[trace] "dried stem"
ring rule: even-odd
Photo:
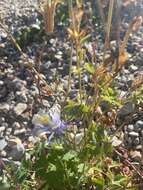
[[[103,9],[101,0],[99,0],[97,1],[99,9],[99,13],[103,23],[104,31],[105,33],[106,31],[106,24],[105,17]]]
[[[109,47],[110,32],[111,30],[112,16],[113,14],[114,0],[110,0],[109,5],[108,18],[106,28],[106,32],[105,45],[105,49]]]

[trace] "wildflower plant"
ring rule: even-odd
[[[113,145],[113,139],[118,130],[109,137],[110,128],[116,125],[117,113],[118,108],[126,101],[131,99],[121,99],[113,87],[113,83],[117,75],[129,58],[129,56],[125,49],[131,32],[141,24],[141,18],[137,17],[132,20],[123,40],[119,40],[118,55],[114,57],[110,50],[110,40],[114,3],[116,1],[109,0],[109,8],[107,20],[105,27],[105,42],[102,54],[103,58],[100,63],[94,62],[90,62],[84,48],[85,43],[87,39],[86,30],[81,28],[81,23],[84,12],[82,5],[82,1],[76,1],[74,8],[71,0],[68,0],[70,24],[68,30],[69,37],[71,44],[71,50],[68,91],[65,96],[64,102],[57,102],[61,105],[60,109],[53,107],[47,112],[42,112],[35,114],[32,120],[33,128],[32,133],[34,137],[36,136],[41,138],[41,141],[36,142],[34,146],[27,151],[28,157],[25,156],[21,165],[17,171],[11,185],[14,189],[18,188],[28,190],[80,190],[92,190],[96,189],[101,190],[115,190],[128,189],[137,190],[132,181],[133,177],[136,177],[136,170],[131,170],[131,165],[127,165],[129,162],[123,151],[120,153]],[[76,70],[79,79],[78,92],[76,98],[70,99],[69,94],[72,75],[72,62],[73,50],[75,50],[76,60],[77,65]],[[45,7],[45,11],[48,9],[44,14],[47,27],[47,32],[53,32],[53,18],[58,1],[50,0]],[[82,80],[82,72],[86,72],[89,77],[88,90],[86,90]],[[142,77],[133,83],[130,90],[137,88],[142,84]],[[141,91],[134,93],[132,98],[136,99],[138,95],[141,101]],[[47,21],[47,14],[51,14],[51,20]],[[99,1],[101,6],[103,1]],[[124,3],[130,1],[123,1]],[[107,58],[108,51],[109,53]]]

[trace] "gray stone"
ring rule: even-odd
[[[5,122],[5,118],[4,117],[0,117],[0,123]]]
[[[14,146],[18,144],[22,144],[22,142],[19,138],[15,137],[11,138],[9,138],[8,141],[8,146],[10,147]]]
[[[129,146],[133,145],[132,144],[132,139],[133,138],[129,137],[124,140],[126,140],[126,144]]]
[[[9,136],[12,132],[12,128],[9,128],[7,129],[5,134]]]
[[[24,127],[23,129],[19,129],[14,131],[14,135],[20,135],[26,133],[26,129]]]
[[[42,102],[44,106],[44,107],[49,108],[50,106],[49,101],[43,99]]]
[[[3,112],[7,112],[11,109],[10,108],[9,104],[5,103],[4,104],[0,104],[0,112],[3,111]]]
[[[0,153],[1,158],[2,157],[6,157],[7,155],[6,151],[2,150]]]
[[[0,88],[4,85],[4,81],[0,80]]]
[[[34,86],[31,86],[30,90],[30,94],[35,97],[35,96],[39,95],[39,90],[36,86],[32,85]]]
[[[3,122],[1,126],[7,128],[8,128],[8,123],[4,122]]]
[[[0,128],[0,132],[1,134],[4,130],[5,131],[6,128],[3,126],[1,126]]]
[[[7,141],[6,143],[5,139],[1,139],[0,142],[0,151],[4,150],[4,149],[7,145]]]
[[[142,130],[143,128],[143,121],[141,120],[140,120],[136,122],[135,126],[135,130],[138,131]]]
[[[49,70],[50,65],[51,67],[51,62],[49,61],[41,65],[41,69],[44,70]]]
[[[56,54],[55,57],[56,59],[61,60],[62,60],[62,55],[60,54]]]
[[[134,129],[134,125],[128,125],[127,127],[127,131],[130,132],[132,132]]]
[[[0,89],[0,99],[5,98],[7,95],[7,91],[6,87],[2,87],[4,88]]]
[[[136,150],[138,150],[142,151],[143,150],[143,146],[141,145],[137,145],[136,148]]]
[[[12,128],[17,129],[18,129],[22,126],[17,122],[15,122],[12,124]]]
[[[133,72],[137,71],[138,69],[138,67],[134,65],[131,65],[129,68],[130,71]]]
[[[25,92],[18,91],[15,93],[15,97],[19,102],[23,103],[27,103],[28,99],[25,93]]]
[[[12,148],[12,149],[8,154],[8,156],[12,158],[12,159],[17,161],[21,159],[23,156],[25,152],[25,149],[23,144],[16,144],[18,145],[14,145]]]
[[[120,146],[122,143],[122,141],[115,136],[116,137],[113,137],[112,141],[112,145],[115,147]]]
[[[134,132],[129,132],[129,135],[132,137],[138,137],[140,135],[138,133],[133,131]]]
[[[6,131],[6,132],[11,133],[12,132],[12,128],[8,128]]]
[[[27,108],[27,104],[23,103],[18,103],[14,108],[14,113],[15,111],[16,115],[21,115]]]
[[[122,106],[118,113],[119,117],[124,117],[130,114],[135,112],[135,108],[136,108],[134,103],[130,102],[128,102],[123,106]]]
[[[140,139],[138,137],[134,139],[133,144],[137,146],[138,145],[140,144]]]
[[[141,161],[142,157],[142,155],[140,151],[131,151],[130,154],[131,158],[137,161]]]
[[[3,138],[4,136],[4,132],[1,132],[0,134],[0,138]]]
[[[23,89],[26,84],[26,81],[23,81],[19,79],[15,79],[12,81],[12,85],[14,88],[14,90],[19,91]]]

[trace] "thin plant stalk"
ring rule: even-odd
[[[76,44],[76,52],[77,66],[78,73],[79,83],[79,89],[80,101],[82,104],[82,86],[81,71],[81,49],[80,51],[81,47],[80,49],[80,44]]]
[[[73,8],[72,0],[68,0],[68,9],[70,18],[72,18],[72,15],[71,17]]]
[[[104,63],[106,50],[109,46],[109,42],[110,36],[111,26],[113,13],[114,1],[115,0],[110,0],[109,5],[108,18],[106,26],[106,34],[104,48],[103,61]]]
[[[120,46],[120,53],[124,52],[126,45],[128,41],[129,37],[132,32],[134,23],[134,20],[132,20],[126,33],[122,43]]]
[[[97,2],[98,4],[100,17],[101,17],[104,29],[104,33],[106,30],[106,24],[105,17],[102,6],[101,0],[98,0]]]
[[[67,90],[64,101],[63,106],[65,104],[68,98],[69,93],[71,88],[71,84],[72,74],[72,63],[73,49],[73,44],[72,42],[71,49],[70,58],[69,65],[69,69],[68,82]]]
[[[114,4],[114,0],[110,0],[109,7],[108,17],[107,26],[106,36],[105,43],[105,47],[108,47],[109,46],[109,42],[111,27],[112,20],[113,10]]]
[[[44,21],[45,29],[45,31],[47,34],[51,33],[49,34],[53,33],[55,25],[55,13],[57,5],[60,1],[56,0],[52,0],[48,1],[45,0],[44,4],[41,6],[41,9]]]
[[[72,69],[72,63],[73,49],[73,44],[72,42],[71,48],[70,61],[69,67],[69,71],[68,84],[67,93],[68,95],[71,87],[71,77],[72,71],[71,73]]]

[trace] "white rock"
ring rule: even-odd
[[[132,159],[139,161],[141,161],[142,157],[142,155],[140,151],[130,151],[130,155]]]
[[[120,146],[122,143],[123,142],[116,137],[115,135],[112,139],[112,145],[115,147]]]
[[[136,122],[135,126],[135,130],[138,131],[142,129],[143,129],[143,121],[141,120],[140,120]]]
[[[25,133],[26,133],[26,129],[24,128],[22,129],[18,129],[14,131],[14,135],[19,135]]]
[[[18,103],[14,108],[14,113],[15,111],[16,115],[21,115],[27,108],[27,104],[23,103]]]
[[[136,132],[133,131],[128,134],[133,137],[138,137],[140,135]]]
[[[9,104],[5,103],[4,104],[0,104],[0,111],[9,111],[10,109],[10,108]]]

